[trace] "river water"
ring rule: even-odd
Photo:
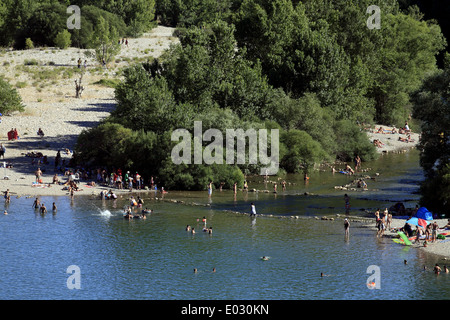
[[[270,193],[240,192],[235,197],[231,191],[214,191],[210,199],[206,192],[168,193],[166,197],[210,206],[196,206],[157,201],[152,194],[144,195],[145,205],[155,210],[146,220],[124,220],[121,212],[128,202],[125,197],[116,201],[103,201],[86,197],[76,197],[72,203],[67,197],[44,197],[40,200],[49,207],[55,201],[59,212],[42,216],[31,209],[33,199],[12,199],[12,203],[7,207],[9,214],[0,216],[0,271],[0,299],[74,299],[231,300],[365,299],[450,299],[450,275],[442,274],[437,276],[430,271],[423,271],[424,265],[431,269],[435,263],[445,264],[442,258],[393,243],[390,238],[377,239],[373,230],[352,225],[349,238],[344,237],[342,220],[329,221],[315,220],[312,216],[344,214],[343,193],[347,192],[351,198],[351,216],[364,213],[365,209],[390,206],[398,201],[404,201],[405,207],[414,207],[418,199],[417,184],[422,178],[416,151],[405,154],[384,156],[376,162],[363,164],[372,169],[367,174],[374,176],[378,173],[377,179],[368,181],[369,192],[336,190],[334,186],[349,183],[354,178],[329,172],[313,173],[308,184],[295,175],[285,177],[291,183],[286,191],[273,194],[271,185],[266,186]],[[377,281],[380,289],[369,289],[366,284],[374,266],[379,270]],[[250,202],[255,202],[258,213],[265,215],[254,218],[233,212],[249,212]],[[202,217],[206,217],[208,226],[213,226],[213,234],[202,233]],[[250,188],[266,189],[262,182],[250,182]],[[188,224],[198,231],[194,235],[184,230]],[[279,217],[297,215],[299,219]],[[262,261],[263,256],[271,257],[268,261]]]

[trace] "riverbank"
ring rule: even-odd
[[[129,39],[129,45],[122,45],[121,51],[105,70],[94,59],[86,56],[87,49],[69,48],[62,50],[55,48],[38,48],[26,50],[8,50],[0,52],[0,74],[20,93],[26,111],[2,116],[0,126],[0,142],[6,149],[4,157],[0,159],[0,192],[9,189],[13,196],[67,196],[69,191],[64,190],[64,186],[51,184],[55,173],[54,162],[57,151],[61,152],[62,159],[68,162],[72,155],[64,153],[64,149],[73,150],[78,136],[84,130],[94,127],[111,113],[115,106],[114,88],[106,84],[117,81],[123,68],[135,62],[159,57],[172,44],[178,42],[178,38],[173,36],[174,28],[159,26],[137,39]],[[93,187],[81,182],[80,189],[75,195],[86,195],[97,194],[108,188],[100,186]],[[75,88],[74,81],[79,79],[80,75],[77,63],[78,59],[82,60],[83,75],[82,84],[84,88],[81,98],[75,98]],[[8,140],[8,133],[12,128],[16,128],[20,137],[16,140]],[[43,183],[36,185],[35,170],[41,168]],[[61,172],[57,172],[61,181],[68,180]],[[45,135],[41,138],[37,132],[40,127]],[[129,190],[114,190],[118,193],[125,193]],[[8,168],[4,168],[3,161],[7,163]],[[45,155],[48,163],[43,163]]]
[[[405,133],[399,133],[399,128],[391,126],[377,125],[373,128],[366,129],[366,132],[370,140],[376,147],[378,153],[399,153],[406,152],[412,148],[416,148],[420,140],[420,134],[415,132]],[[410,139],[407,139],[409,135]]]
[[[450,260],[450,241],[448,241],[450,237],[447,237],[446,240],[436,240],[436,242],[427,241],[427,247],[424,246],[424,241],[422,240],[418,243],[412,243],[411,247],[415,248],[444,257]],[[393,219],[391,226],[394,229],[398,229],[402,228],[405,224],[406,220],[404,219]],[[446,225],[448,221],[447,219],[436,219],[432,220],[437,222],[438,226],[442,227]],[[396,237],[397,233],[394,231],[386,231],[385,235],[392,237]],[[413,225],[413,229],[415,228]]]

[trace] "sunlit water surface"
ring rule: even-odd
[[[423,271],[424,264],[429,270],[437,262],[445,264],[441,257],[427,254],[420,250],[395,244],[390,238],[377,239],[372,229],[352,225],[348,240],[344,236],[342,220],[322,221],[311,217],[316,216],[343,214],[343,191],[333,188],[349,182],[354,178],[328,172],[312,173],[309,184],[305,185],[300,176],[286,176],[287,181],[291,182],[286,191],[273,194],[271,184],[251,182],[250,188],[269,189],[270,193],[240,192],[235,197],[231,191],[214,191],[210,199],[206,192],[186,193],[171,192],[165,196],[211,206],[200,206],[177,204],[155,200],[155,194],[144,195],[145,205],[155,210],[147,219],[130,221],[123,219],[123,208],[129,203],[125,197],[114,202],[97,200],[90,197],[76,197],[72,204],[67,197],[44,197],[40,200],[50,207],[52,202],[56,202],[59,212],[42,216],[30,208],[34,199],[14,198],[7,208],[9,215],[0,215],[0,271],[0,299],[271,299],[284,300],[309,299],[450,299],[450,275],[442,274],[437,276],[430,271]],[[366,192],[356,191],[349,192],[352,208],[350,215],[363,214],[365,209],[390,206],[402,200],[408,208],[417,204],[417,183],[422,177],[416,152],[410,154],[385,157],[374,163],[365,164],[373,169],[366,174],[375,176],[376,171],[380,173],[376,181],[368,181],[370,190]],[[380,272],[379,290],[369,290],[365,283],[372,273],[367,273],[368,267],[378,265]],[[258,213],[265,215],[254,218],[233,212],[249,212],[251,202],[255,202]],[[202,217],[206,217],[208,226],[214,227],[212,235],[202,232]],[[70,265],[79,267],[79,278],[74,280]],[[198,230],[195,235],[185,231],[186,224]],[[69,289],[70,285],[79,280],[80,289]],[[271,257],[268,261],[262,261],[263,256]],[[280,218],[295,215],[300,218]],[[314,194],[305,197],[304,191]]]

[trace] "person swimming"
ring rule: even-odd
[[[129,205],[125,212],[124,218],[127,219],[133,219],[133,215],[131,209],[131,208]]]

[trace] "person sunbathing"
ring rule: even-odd
[[[379,129],[374,133],[379,133],[384,134],[384,131],[382,127],[380,125]]]
[[[447,224],[443,227],[440,229],[450,229],[450,220],[449,218]]]
[[[382,148],[383,144],[380,140],[376,139],[373,141],[373,142],[376,147],[381,148]]]
[[[400,137],[399,138],[398,140],[404,142],[408,142],[406,143],[410,142],[414,142],[414,138],[413,140],[409,134],[407,137],[408,138],[404,138]]]

